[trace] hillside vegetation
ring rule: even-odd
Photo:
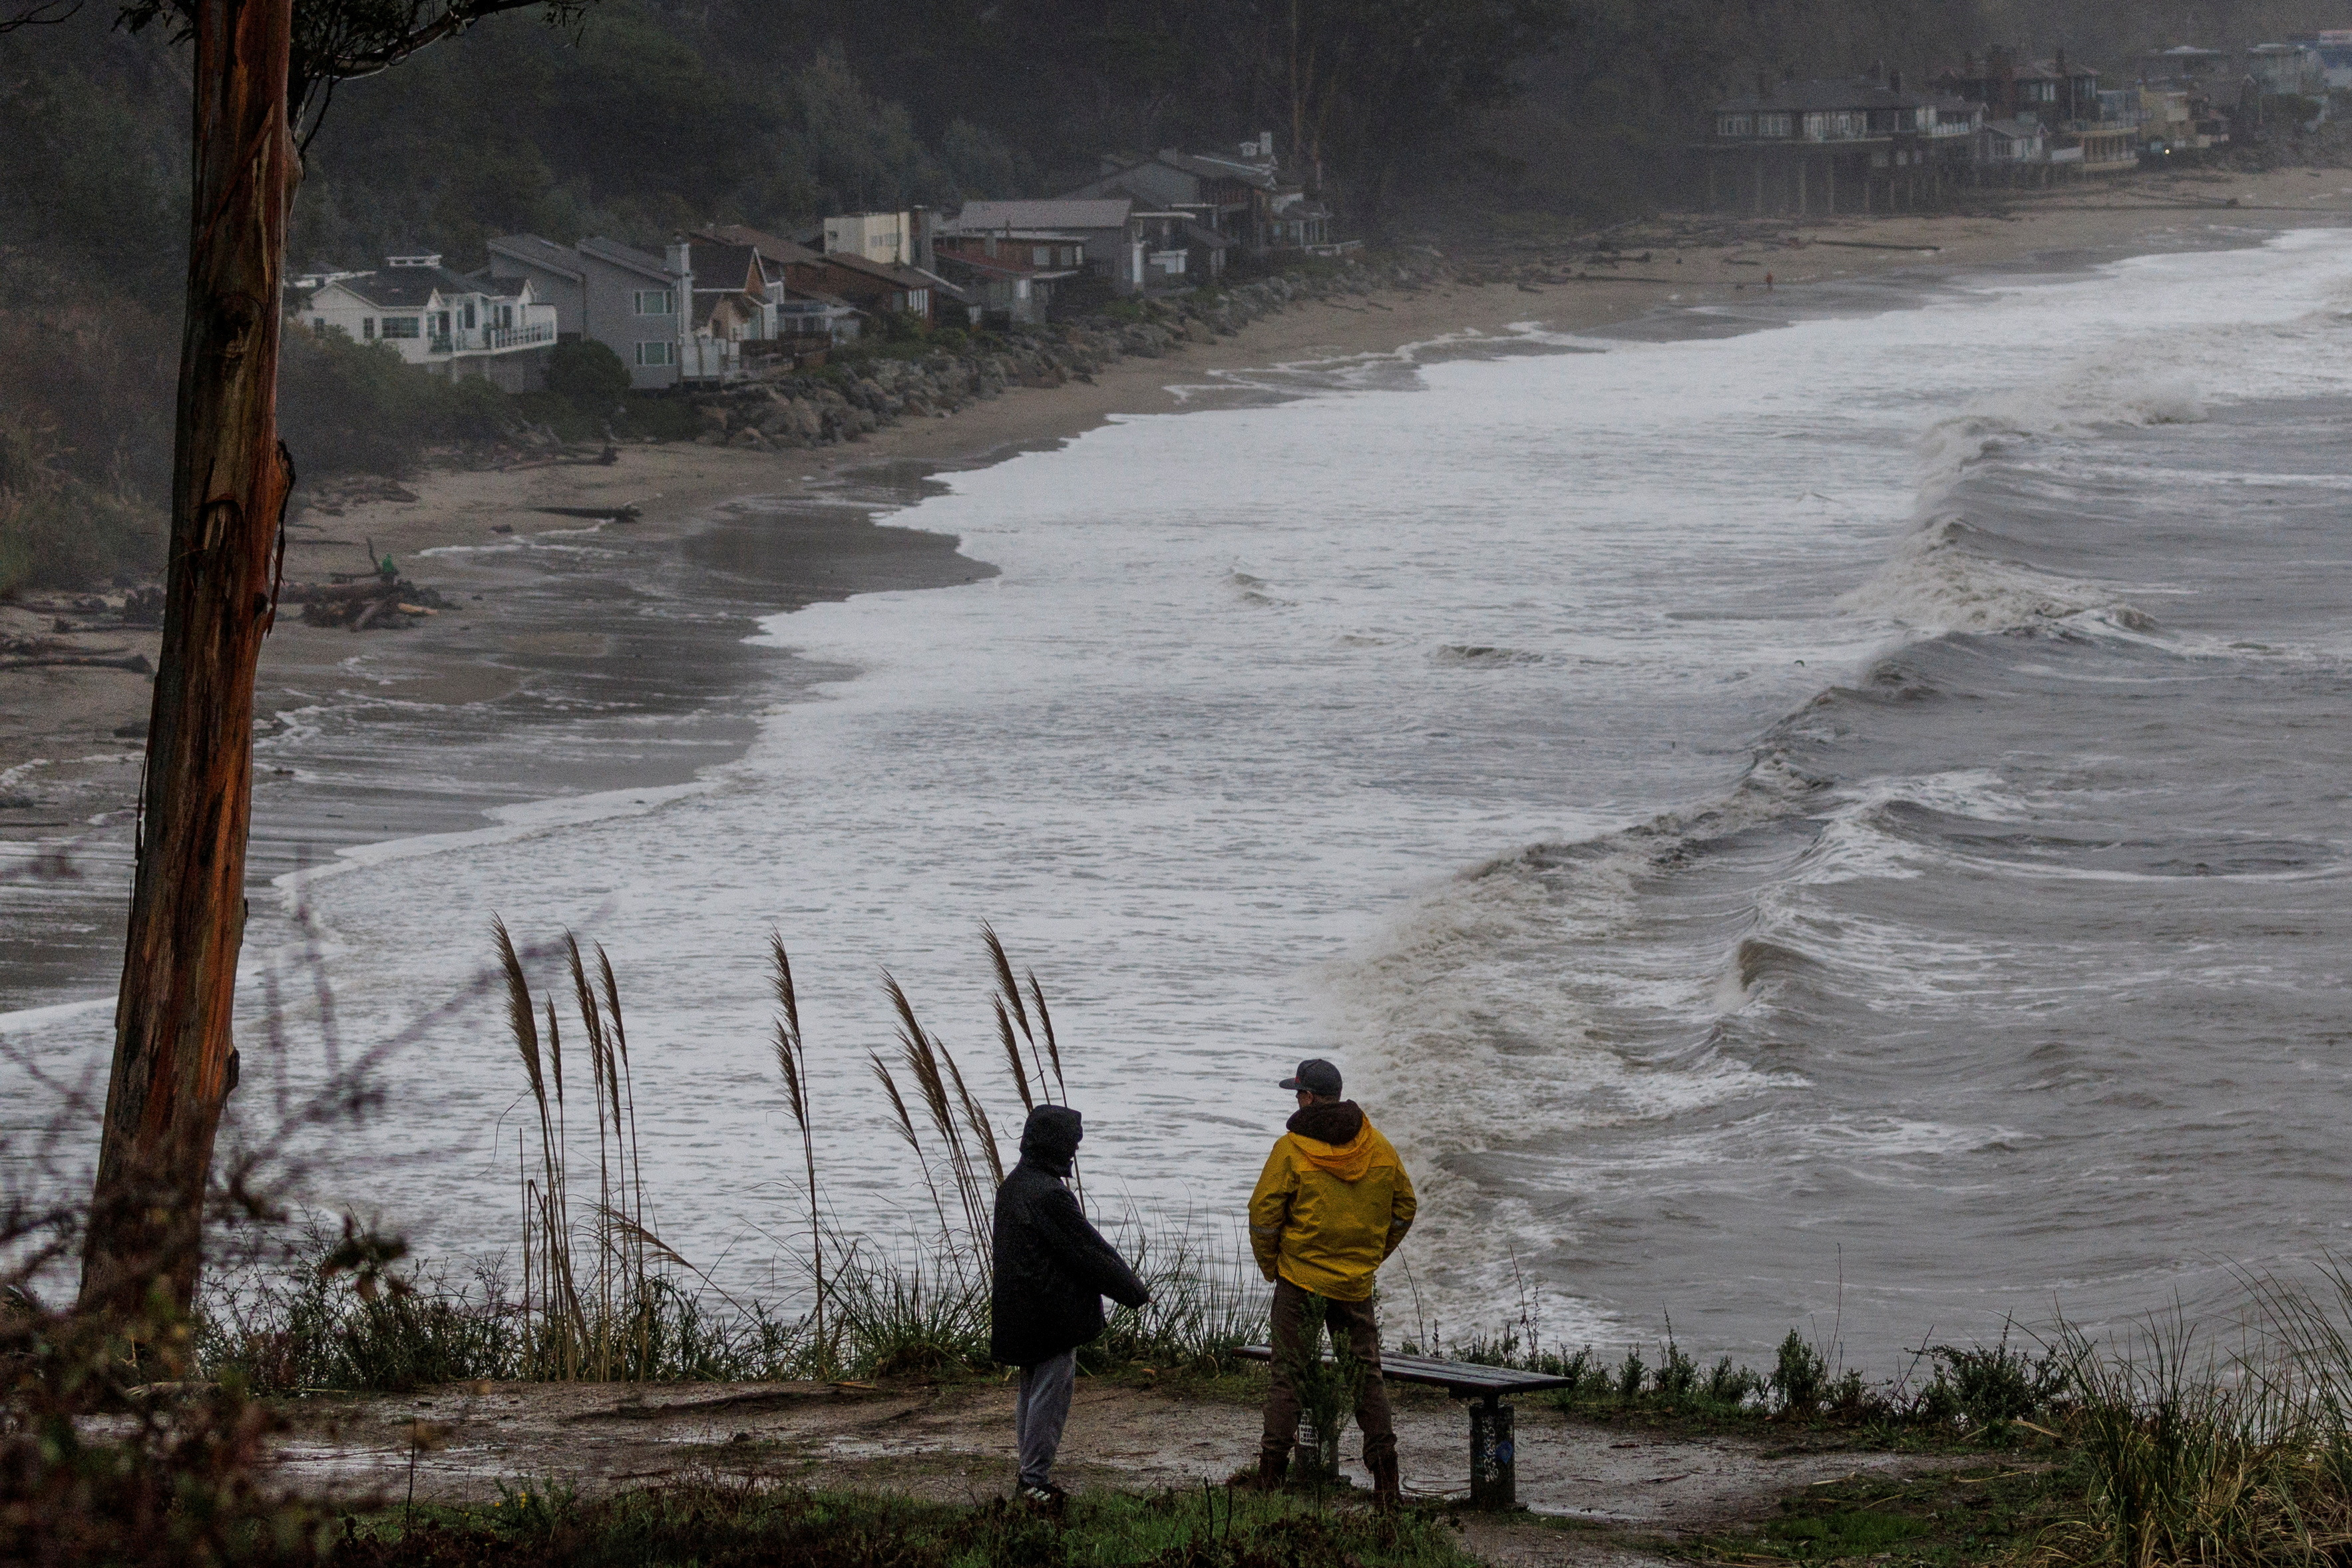
[[[1264,130],[1323,186],[1351,232],[1446,235],[1517,207],[1603,223],[1656,199],[1666,164],[1714,96],[1762,69],[1834,75],[1882,63],[1916,74],[1990,40],[2009,40],[2112,66],[2159,42],[2240,43],[2331,19],[2323,0],[599,0],[577,28],[553,29],[526,12],[498,18],[380,77],[341,84],[313,142],[293,226],[291,262],[365,265],[394,247],[430,245],[460,268],[480,265],[486,236],[525,229],[566,242],[593,232],[652,246],[686,223],[729,219],[791,232],[830,212],[1045,192],[1090,175],[1104,151],[1226,146]],[[184,56],[158,33],[120,30],[113,0],[92,0],[69,22],[0,35],[0,585],[152,571],[168,460],[184,232],[188,104]],[[478,426],[488,411],[427,387],[383,356],[339,355],[299,339],[289,343],[283,418],[301,473],[388,468]]]

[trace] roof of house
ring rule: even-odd
[[[494,258],[501,255],[551,270],[576,279],[583,276],[577,254],[570,247],[558,245],[534,235],[521,234],[493,237],[487,242],[487,247]]]
[[[877,262],[851,252],[826,252],[814,255],[814,262],[844,268],[903,289],[925,289],[933,286],[933,279],[918,269],[889,263]]]
[[[664,258],[648,253],[601,236],[583,238],[575,248],[582,255],[653,278],[667,281],[677,277]]]
[[[1262,189],[1274,189],[1279,183],[1278,167],[1271,163],[1255,163],[1210,155],[1185,153],[1173,149],[1164,149],[1155,155],[1158,161],[1200,177],[1237,180]]]
[[[1083,244],[1087,236],[1076,232],[1047,228],[1031,229],[1017,227],[948,231],[939,238],[971,242],[1008,238],[1018,241]]]
[[[716,291],[724,293],[743,292],[751,289],[752,268],[758,253],[755,247],[744,244],[694,241],[689,251],[697,293]]]
[[[437,265],[390,267],[341,279],[320,288],[341,288],[372,305],[393,310],[423,308],[436,293],[444,295],[486,294],[492,291],[485,283]]]
[[[2027,139],[2039,137],[2043,134],[2044,128],[2040,121],[2027,118],[1988,120],[1984,130],[2013,139]]]
[[[1096,230],[1123,228],[1136,205],[1130,197],[967,202],[952,223],[941,226],[941,233],[974,233],[1005,229]]]
[[[718,224],[709,226],[688,237],[692,240],[742,246],[755,248],[766,260],[785,265],[821,260],[819,253],[793,240],[736,224]]]
[[[1920,107],[1927,100],[1864,79],[1801,79],[1780,81],[1769,96],[1746,95],[1727,100],[1718,105],[1717,112],[1759,112],[1904,109]]]

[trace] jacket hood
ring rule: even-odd
[[[1083,1136],[1082,1116],[1067,1107],[1046,1104],[1032,1109],[1022,1133],[1020,1150],[1024,1160],[1036,1163],[1058,1175],[1066,1175]]]
[[[1291,1117],[1286,1126],[1309,1163],[1347,1182],[1361,1180],[1370,1171],[1372,1159],[1372,1138],[1370,1123],[1354,1101],[1340,1101],[1305,1107]]]

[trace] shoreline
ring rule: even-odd
[[[1560,334],[1608,332],[1666,307],[1746,305],[1827,303],[1838,285],[1895,273],[1929,285],[1954,272],[2077,268],[2124,255],[2256,243],[2273,232],[2352,220],[2352,174],[2288,169],[2256,177],[2203,174],[2016,201],[2003,216],[1854,218],[1796,226],[1783,221],[1703,220],[1738,242],[1665,250],[1683,218],[1613,233],[1625,268],[1584,279],[1444,284],[1295,308],[1163,359],[1129,357],[1059,388],[1016,387],[948,417],[903,419],[852,445],[775,453],[686,444],[626,447],[613,466],[562,462],[432,471],[404,486],[361,480],[319,495],[289,523],[289,581],[362,569],[370,546],[453,604],[412,631],[358,634],[280,619],[261,668],[252,883],[312,867],[358,845],[478,827],[498,805],[678,784],[740,755],[757,725],[748,689],[774,680],[777,650],[742,647],[757,618],[860,592],[951,584],[993,574],[948,538],[873,521],[936,489],[929,479],[1066,441],[1112,420],[1220,405],[1219,386],[1253,398],[1281,395],[1218,378],[1273,366],[1475,355],[1524,322]],[[115,961],[148,679],[128,668],[0,669],[0,882],[11,894],[0,910],[20,956],[0,978],[0,1013],[87,996]],[[604,742],[540,745],[584,711],[613,717]],[[152,653],[153,632],[105,632],[79,638],[92,653]],[[53,613],[0,605],[0,633],[47,632]],[[610,525],[544,512],[634,504],[640,520]],[[827,678],[802,665],[787,685]],[[1823,244],[1770,243],[1795,232]]]

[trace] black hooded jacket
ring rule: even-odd
[[[1083,1132],[1080,1115],[1066,1107],[1045,1105],[1032,1110],[1022,1136],[1020,1163],[999,1189],[994,1208],[991,1353],[1000,1364],[1033,1365],[1096,1339],[1106,1326],[1100,1299],[1108,1295],[1123,1305],[1139,1308],[1149,1299],[1146,1289],[1129,1267],[1087,1220],[1064,1181]]]

